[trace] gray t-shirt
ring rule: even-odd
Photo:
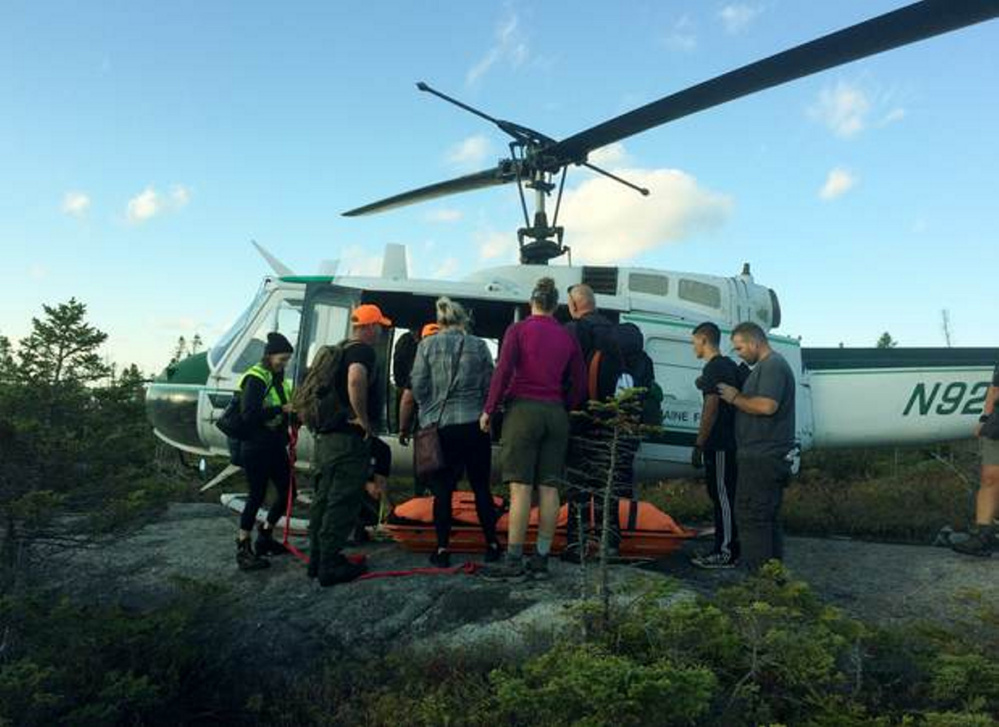
[[[739,455],[785,455],[792,447],[795,437],[795,395],[796,385],[793,371],[785,359],[778,353],[772,352],[767,358],[757,363],[742,386],[741,393],[747,397],[761,396],[777,401],[778,409],[772,416],[749,415],[737,409],[735,427]]]

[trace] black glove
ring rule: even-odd
[[[692,450],[691,457],[691,464],[695,469],[699,469],[703,468],[703,452],[701,447],[695,445]]]

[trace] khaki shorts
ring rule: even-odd
[[[981,446],[982,466],[999,466],[999,440],[992,440],[981,436],[980,440]]]
[[[542,485],[557,486],[563,478],[569,437],[569,417],[562,403],[537,401],[526,399],[518,399],[510,403],[505,413],[502,426],[502,478],[504,483],[521,483],[529,485]]]

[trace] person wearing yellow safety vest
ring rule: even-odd
[[[241,444],[243,465],[249,485],[249,494],[241,516],[237,545],[237,565],[242,570],[255,570],[269,566],[269,562],[260,556],[286,554],[287,550],[273,538],[273,527],[285,511],[290,483],[290,469],[288,452],[289,436],[289,420],[292,414],[292,382],[285,379],[285,370],[294,350],[290,342],[280,333],[270,332],[262,360],[246,371],[240,380],[241,416],[251,434]],[[260,524],[255,548],[251,547],[250,537],[258,511],[264,503],[268,482],[273,483],[277,496],[269,510],[265,523]]]

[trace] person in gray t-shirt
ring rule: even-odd
[[[781,559],[783,555],[783,542],[778,518],[784,490],[790,476],[790,463],[788,455],[794,447],[795,431],[795,394],[796,384],[793,371],[784,358],[770,347],[765,332],[755,323],[741,323],[733,330],[732,339],[736,353],[747,363],[754,367],[740,390],[724,383],[717,386],[721,398],[736,408],[735,428],[738,457],[738,478],[736,500],[736,518],[740,525],[742,564],[756,570],[770,559]]]

